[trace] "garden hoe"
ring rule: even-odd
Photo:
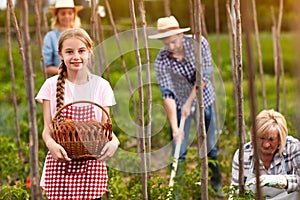
[[[170,177],[169,186],[170,189],[167,196],[169,200],[172,194],[174,182],[174,177],[175,179],[177,169],[179,156],[181,147],[182,139],[181,141],[182,134],[184,134],[185,117],[182,117],[180,121],[179,131],[179,135],[176,137],[178,138],[176,144],[174,153],[174,157],[172,165],[172,169]]]

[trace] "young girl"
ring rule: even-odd
[[[114,94],[111,87],[107,81],[100,77],[89,73],[88,67],[93,49],[93,43],[90,37],[83,29],[77,28],[72,28],[63,32],[58,43],[58,51],[61,59],[61,63],[59,67],[59,74],[49,78],[44,83],[36,97],[37,101],[43,103],[44,127],[42,135],[44,141],[49,151],[47,155],[41,181],[41,186],[46,192],[48,199],[99,199],[104,194],[107,184],[107,175],[106,166],[104,161],[113,156],[119,145],[119,141],[114,134],[112,140],[107,143],[101,152],[101,157],[97,160],[71,160],[62,146],[55,142],[51,135],[51,131],[50,126],[57,110],[66,104],[80,100],[86,100],[94,102],[102,106],[109,113],[109,107],[115,104]],[[93,119],[99,121],[106,122],[108,117],[101,109],[96,109],[92,106],[71,106],[70,110],[65,111],[65,118],[75,118],[74,113],[80,113],[79,117],[83,117],[87,121]]]
[[[51,22],[51,31],[47,32],[44,38],[43,55],[45,63],[46,69],[46,73],[49,75],[58,75],[58,67],[60,63],[60,58],[57,51],[58,45],[58,40],[61,33],[65,30],[69,28],[76,28],[80,27],[81,23],[80,22],[80,18],[76,14],[84,7],[80,6],[75,6],[73,0],[57,0],[55,6],[48,9],[52,15]]]

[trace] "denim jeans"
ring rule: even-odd
[[[204,110],[205,120],[205,126],[207,137],[207,152],[208,152],[207,156],[213,160],[217,160],[218,152],[217,146],[216,143],[216,127],[214,111],[212,105],[210,106]],[[186,156],[188,151],[189,141],[189,136],[192,119],[196,122],[196,112],[192,113],[191,113],[185,121],[184,132],[184,139],[182,142],[180,151],[180,155],[178,161],[179,163],[183,162],[186,158]],[[219,190],[221,187],[221,176],[219,166],[218,164],[214,165],[215,164],[209,164],[209,168],[211,169],[211,182],[210,182],[212,186],[215,191]],[[182,170],[179,164],[177,172],[177,176],[180,176],[184,174],[185,169],[183,166]],[[172,149],[172,156],[174,153],[175,147],[175,143],[173,140],[172,132],[171,130]],[[181,112],[178,108],[177,112],[177,116],[178,124],[180,123]]]

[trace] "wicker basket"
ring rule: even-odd
[[[69,158],[77,160],[79,159],[86,160],[96,159],[100,157],[100,153],[105,144],[112,139],[112,126],[111,119],[107,111],[103,107],[96,103],[88,101],[77,101],[65,105],[57,111],[53,119],[52,126],[52,135],[55,141],[63,147],[67,151]],[[84,122],[68,120],[60,119],[61,114],[67,107],[79,103],[86,103],[95,105],[102,109],[108,118],[106,123],[96,121],[92,121]]]

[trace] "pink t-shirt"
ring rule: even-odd
[[[81,85],[77,85],[71,82],[66,79],[65,86],[65,98],[64,96],[65,104],[70,103],[76,101],[82,100],[86,100],[94,102],[99,104],[102,106],[111,106],[116,104],[114,96],[113,91],[108,81],[96,75],[89,75],[89,81],[86,83]],[[58,75],[56,75],[47,79],[42,86],[37,95],[35,99],[39,102],[43,104],[43,100],[49,100],[51,105],[51,113],[52,119],[55,115],[56,111],[56,87]],[[97,110],[100,112],[96,112],[96,119],[101,121],[101,115],[102,113],[100,109]]]

